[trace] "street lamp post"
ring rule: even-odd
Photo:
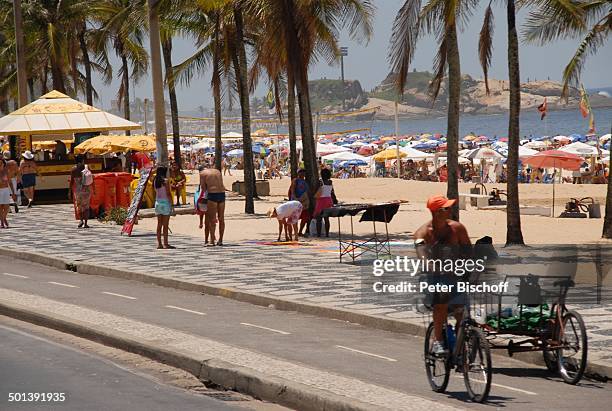
[[[345,92],[345,84],[344,67],[344,63],[343,61],[344,57],[348,56],[348,47],[340,47],[340,55],[341,69],[342,91],[342,101],[343,111],[346,111]]]
[[[150,41],[151,63],[155,122],[157,155],[157,165],[167,166],[168,162],[167,133],[166,127],[165,108],[161,67],[160,35],[159,26],[159,19],[157,7],[159,0],[148,0],[148,14],[150,31],[149,36]]]

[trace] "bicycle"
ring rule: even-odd
[[[484,333],[470,315],[470,309],[463,310],[466,316],[458,326],[455,345],[451,347],[449,343],[449,337],[447,331],[449,327],[448,322],[444,325],[443,344],[447,353],[438,356],[432,352],[434,339],[434,323],[430,323],[425,336],[424,355],[426,372],[430,385],[435,392],[441,393],[445,391],[448,385],[451,371],[455,369],[463,373],[465,385],[469,396],[472,401],[481,403],[487,400],[490,391],[492,376],[492,369],[490,348]]]

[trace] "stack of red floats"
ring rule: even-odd
[[[118,207],[128,208],[130,204],[130,185],[134,177],[129,173],[121,172],[119,173],[100,173],[94,174],[94,188],[91,199],[90,206],[92,217],[97,217],[103,211],[105,212],[113,208]]]

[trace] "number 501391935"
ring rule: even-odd
[[[51,392],[13,392],[8,394],[8,402],[63,402],[67,399],[65,393]]]

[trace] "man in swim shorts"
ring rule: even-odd
[[[223,238],[225,227],[224,219],[225,201],[225,189],[221,172],[212,166],[200,172],[200,186],[202,191],[207,193],[207,208],[206,215],[210,234],[211,246],[218,245],[223,245]],[[219,224],[219,238],[215,244],[215,233],[217,219]]]

